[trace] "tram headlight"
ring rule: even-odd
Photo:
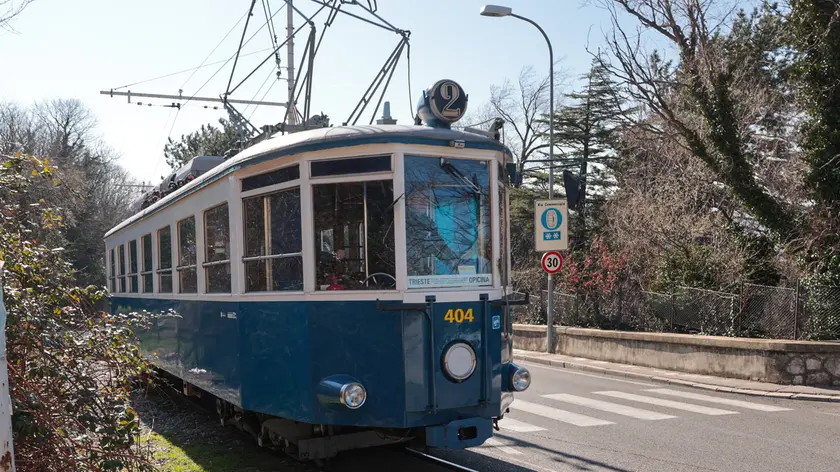
[[[342,386],[339,397],[341,403],[348,408],[355,410],[361,407],[365,403],[366,397],[366,389],[359,383],[354,382]]]
[[[513,365],[514,369],[511,375],[510,380],[511,387],[514,391],[519,392],[525,391],[529,387],[531,382],[531,378],[530,373],[526,368],[518,366]]]
[[[476,366],[476,355],[474,350],[467,342],[457,341],[448,346],[445,350],[442,359],[442,365],[444,373],[452,380],[456,382],[461,382],[469,378],[475,370]]]

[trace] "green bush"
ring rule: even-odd
[[[139,421],[129,402],[133,380],[149,371],[134,343],[133,327],[141,320],[135,315],[116,317],[95,310],[94,304],[108,295],[104,288],[92,286],[81,288],[74,285],[74,269],[53,242],[61,240],[63,221],[60,209],[47,201],[51,188],[61,184],[55,177],[55,169],[45,160],[19,155],[14,157],[0,157],[0,259],[4,262],[1,276],[7,313],[7,352],[13,413],[12,421],[17,469],[21,472],[65,472],[151,470],[137,440]]]

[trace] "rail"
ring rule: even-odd
[[[427,461],[442,465],[453,470],[456,470],[464,472],[479,472],[474,469],[459,465],[446,460],[441,458],[436,457],[418,450],[410,448],[404,449],[409,453]]]

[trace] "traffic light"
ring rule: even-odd
[[[563,170],[563,176],[564,186],[567,198],[568,206],[571,209],[576,209],[580,200],[580,178],[568,170]]]

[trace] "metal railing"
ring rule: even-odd
[[[739,293],[720,292],[682,286],[671,293],[660,293],[622,288],[606,294],[592,292],[576,294],[555,292],[553,314],[555,324],[569,326],[640,331],[690,333],[711,335],[802,340],[840,340],[840,287],[813,285],[798,285],[794,288],[743,284]],[[533,297],[530,305],[521,307],[514,313],[514,322],[545,325],[547,317],[547,292],[543,291],[540,298]]]

